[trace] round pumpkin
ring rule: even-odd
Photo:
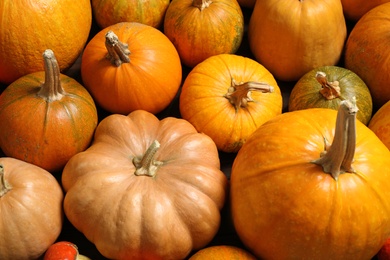
[[[87,41],[91,27],[92,21],[92,10],[90,0],[63,0],[59,1],[43,0],[34,1],[26,0],[2,0],[0,4],[0,82],[9,84],[22,76],[35,72],[43,70],[41,54],[48,48],[52,49],[56,54],[62,72],[71,67],[81,53]]]
[[[128,1],[130,0],[91,0],[92,8],[94,17],[97,23],[100,28],[105,28],[120,22],[137,22],[157,28],[161,26],[163,22],[164,16],[170,2],[170,0],[154,0],[150,1],[136,0]]]
[[[141,109],[155,114],[166,108],[172,101],[176,95],[181,84],[182,76],[182,70],[180,58],[174,46],[162,32],[155,28],[144,24],[133,22],[123,22],[107,27],[96,34],[87,45],[84,51],[81,62],[81,74],[84,85],[89,91],[98,105],[112,113],[127,114],[135,110]]]
[[[378,109],[390,99],[390,52],[388,45],[390,42],[390,36],[387,31],[390,25],[390,3],[386,3],[372,9],[356,23],[351,32],[346,43],[345,50],[345,68],[354,72],[365,82],[370,90],[373,100],[374,108]]]
[[[0,96],[0,146],[5,155],[19,159],[39,166],[53,173],[62,169],[68,160],[75,154],[86,149],[90,144],[98,119],[97,111],[94,101],[86,89],[79,83],[72,78],[60,73],[59,66],[53,51],[48,49],[42,54],[46,70],[39,72],[31,73],[20,78],[7,87]]]
[[[198,250],[206,246],[216,234],[219,228],[221,219],[220,212],[224,204],[227,190],[227,178],[221,170],[218,151],[213,141],[207,135],[199,133],[187,120],[170,117],[159,120],[155,115],[143,110],[135,110],[127,116],[118,114],[111,115],[102,120],[97,127],[93,144],[87,150],[72,157],[63,170],[62,183],[66,193],[64,203],[65,214],[73,225],[91,241],[102,255],[110,259],[184,259],[193,250]]]
[[[295,81],[311,70],[318,67],[337,64],[340,60],[346,38],[346,24],[340,0],[325,0],[320,2],[311,0],[300,1],[280,0],[262,0],[256,2],[254,9],[250,18],[248,29],[248,37],[250,48],[256,59],[263,65],[278,79],[284,81]]]
[[[343,6],[344,16],[348,19],[354,22],[356,22],[365,14],[373,8],[379,5],[389,2],[389,0],[372,0],[368,1],[364,0],[341,0],[342,6]]]
[[[210,246],[202,249],[198,251],[189,258],[189,260],[203,260],[207,259],[220,260],[256,260],[255,256],[254,256],[250,253],[244,249],[235,246],[227,245],[218,245],[214,246]]]
[[[62,229],[63,219],[63,192],[61,187],[55,178],[48,172],[41,168],[17,159],[6,157],[0,158],[0,259],[11,259],[15,260],[34,259],[38,259],[57,239]]]
[[[181,116],[195,126],[198,131],[206,134],[214,140],[219,150],[226,152],[237,152],[253,132],[266,121],[282,113],[283,102],[281,93],[277,83],[272,74],[262,65],[252,59],[233,54],[220,54],[211,57],[200,63],[190,71],[183,84],[180,96],[180,103],[179,107]]]
[[[176,48],[184,65],[189,67],[193,67],[205,59],[214,55],[227,53],[231,54],[236,53],[241,44],[244,33],[244,17],[240,6],[236,0],[172,0],[167,10],[164,21],[164,34],[172,41]]]
[[[231,209],[234,226],[242,242],[260,259],[336,259],[372,259],[390,235],[390,171],[388,166],[390,162],[390,151],[369,128],[356,119],[356,113],[358,109],[353,101],[346,100],[341,103],[338,111],[321,108],[314,108],[285,113],[270,120],[264,124],[251,136],[238,153],[233,163],[230,182]]]
[[[376,111],[369,123],[368,126],[379,138],[390,150],[390,101],[388,101],[380,108]]]
[[[367,125],[372,116],[373,106],[370,92],[367,86],[361,78],[353,72],[342,67],[336,66],[326,66],[314,69],[302,76],[294,86],[289,97],[288,110],[292,111],[310,108],[328,108],[338,110],[341,101],[351,99],[356,96],[358,98],[356,102],[359,109],[357,113],[357,119]]]

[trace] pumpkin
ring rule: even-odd
[[[202,249],[198,251],[189,258],[189,260],[202,260],[206,259],[221,260],[256,260],[256,258],[250,253],[244,249],[235,246],[227,245],[217,245],[215,246],[210,246]]]
[[[236,52],[240,46],[244,35],[244,17],[240,6],[236,0],[172,0],[168,8],[164,20],[164,34],[172,41],[176,48],[184,65],[189,67],[193,67],[205,59],[214,55],[227,53],[232,54]]]
[[[233,54],[220,54],[211,57],[200,63],[190,71],[183,84],[180,96],[180,103],[179,107],[181,116],[195,126],[198,131],[206,134],[212,138],[220,151],[229,152],[237,152],[253,132],[266,121],[282,113],[282,96],[277,83],[272,74],[262,65],[252,59]]]
[[[248,39],[251,51],[258,62],[263,65],[278,79],[284,81],[296,81],[306,73],[315,68],[328,65],[328,66],[337,64],[340,60],[346,38],[347,29],[340,0],[313,1],[313,0],[298,1],[282,0],[262,0],[256,2],[254,9],[250,18],[248,29]]]
[[[197,250],[206,246],[216,234],[220,225],[220,211],[224,204],[227,188],[227,178],[221,170],[217,149],[213,141],[207,135],[199,133],[190,123],[183,119],[168,117],[161,120],[149,112],[142,110],[135,110],[127,116],[118,114],[109,115],[100,122],[96,130],[94,141],[88,149],[72,157],[63,170],[62,183],[66,193],[64,201],[64,211],[70,222],[92,242],[103,256],[110,259],[183,259],[193,250]]]
[[[170,2],[170,0],[156,0],[150,1],[134,0],[130,1],[126,0],[91,0],[92,8],[95,20],[100,28],[105,28],[120,22],[137,22],[157,28],[161,26],[163,22],[164,16]]]
[[[372,9],[357,22],[349,35],[345,48],[345,57],[344,59],[345,67],[358,75],[367,85],[371,93],[375,110],[378,109],[390,99],[390,59],[389,61],[390,53],[388,46],[390,39],[388,32],[388,28],[390,25],[390,3],[386,3]]]
[[[369,123],[368,126],[379,138],[390,150],[390,101],[388,101],[380,108],[376,111]]]
[[[328,108],[338,110],[341,101],[351,99],[356,96],[358,97],[356,102],[359,109],[357,113],[357,119],[367,125],[372,115],[373,106],[370,92],[367,86],[362,79],[353,72],[340,66],[326,66],[314,69],[307,73],[298,80],[291,91],[288,104],[288,110],[292,111],[310,108]]]
[[[83,86],[72,78],[60,73],[59,66],[53,51],[49,49],[42,54],[46,70],[39,72],[31,73],[20,78],[7,87],[0,96],[0,146],[5,155],[19,159],[39,166],[53,173],[62,169],[68,160],[75,154],[86,149],[90,143],[98,120],[96,106],[91,96]]]
[[[230,182],[230,200],[233,223],[239,237],[249,250],[261,259],[344,259],[372,259],[390,235],[390,171],[388,166],[390,162],[390,152],[386,147],[368,127],[356,119],[357,106],[355,100],[345,100],[341,102],[339,110],[315,108],[283,113],[264,124],[251,136],[238,153],[233,163]]]
[[[0,259],[11,259],[15,260],[36,259],[43,254],[58,237],[62,229],[63,219],[63,211],[62,207],[63,199],[63,192],[61,187],[57,181],[50,173],[39,167],[14,158],[2,157],[0,160]]]
[[[82,0],[78,1],[70,0],[52,1],[42,0],[38,1],[22,0],[4,0],[0,2],[0,22],[1,26],[0,35],[0,82],[6,83],[7,85],[24,75],[43,70],[41,54],[48,48],[52,49],[56,54],[62,72],[70,68],[81,53],[87,41],[91,27],[92,21],[92,12],[90,0]]]
[[[384,3],[389,2],[389,0],[372,0],[368,1],[362,0],[341,0],[341,1],[343,8],[345,18],[350,20],[354,22],[358,21],[362,16],[373,8]]]
[[[126,114],[139,109],[154,113],[159,113],[169,105],[176,95],[181,84],[182,76],[182,70],[180,58],[174,46],[164,34],[156,28],[136,22],[123,22],[107,27],[96,34],[87,45],[82,56],[81,65],[81,74],[84,85],[89,91],[98,105],[112,113]]]

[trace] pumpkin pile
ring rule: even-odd
[[[386,0],[303,0],[172,0],[95,0],[27,1],[2,0],[0,8],[0,259],[39,259],[52,260],[70,255],[79,259],[271,259],[337,259],[370,260],[387,254],[390,236],[390,71],[387,28],[390,20],[390,1]]]

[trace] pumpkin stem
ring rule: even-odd
[[[325,73],[320,71],[316,73],[316,80],[321,84],[322,88],[321,88],[320,92],[323,96],[325,98],[328,100],[334,99],[340,97],[340,91],[339,82],[337,81],[330,82],[328,81]]]
[[[209,6],[213,2],[210,0],[193,0],[193,6],[200,9],[200,11],[201,11]]]
[[[265,83],[255,82],[236,83],[234,79],[232,77],[231,85],[228,90],[228,92],[223,96],[226,98],[230,101],[230,103],[234,105],[236,112],[238,111],[240,107],[246,108],[248,104],[248,102],[250,102],[254,101],[251,96],[251,91],[260,91],[263,93],[269,93],[274,91],[273,87]]]
[[[154,157],[160,146],[160,143],[156,140],[154,140],[154,141],[149,147],[145,153],[142,158],[135,157],[134,156],[133,161],[134,166],[135,164],[136,170],[134,174],[137,176],[145,176],[154,177],[156,174],[158,167],[158,166],[162,165],[162,162],[156,161]]]
[[[64,96],[65,92],[61,85],[60,76],[60,69],[56,58],[53,51],[49,49],[44,51],[43,56],[44,61],[45,81],[37,94],[48,102],[59,100]]]
[[[0,164],[0,197],[4,196],[7,192],[11,190],[11,186],[9,184],[5,179],[4,169],[3,165]]]
[[[128,44],[122,43],[114,32],[110,30],[106,33],[105,38],[106,38],[105,45],[108,52],[107,57],[114,66],[118,67],[123,63],[127,63],[131,62],[129,57],[130,51],[128,48]]]
[[[336,181],[340,174],[346,172],[354,173],[355,172],[352,166],[353,158],[355,153],[356,141],[356,116],[358,109],[356,105],[356,100],[354,97],[352,101],[346,100],[341,101],[340,106],[338,110],[336,122],[334,139],[332,144],[322,153],[320,158],[312,162],[323,167],[324,172],[331,174]]]

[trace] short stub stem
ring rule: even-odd
[[[154,177],[156,174],[159,166],[162,165],[162,162],[156,161],[154,157],[156,153],[160,147],[160,143],[156,140],[154,140],[145,153],[142,157],[143,158],[135,157],[133,159],[133,163],[136,168],[135,173],[133,173],[137,176],[145,176]]]
[[[113,65],[117,67],[121,66],[122,63],[129,63],[130,61],[130,56],[129,58],[130,51],[128,48],[128,44],[122,43],[114,32],[110,30],[106,33],[105,38],[106,39],[105,44],[106,48],[108,52],[107,57]]]

